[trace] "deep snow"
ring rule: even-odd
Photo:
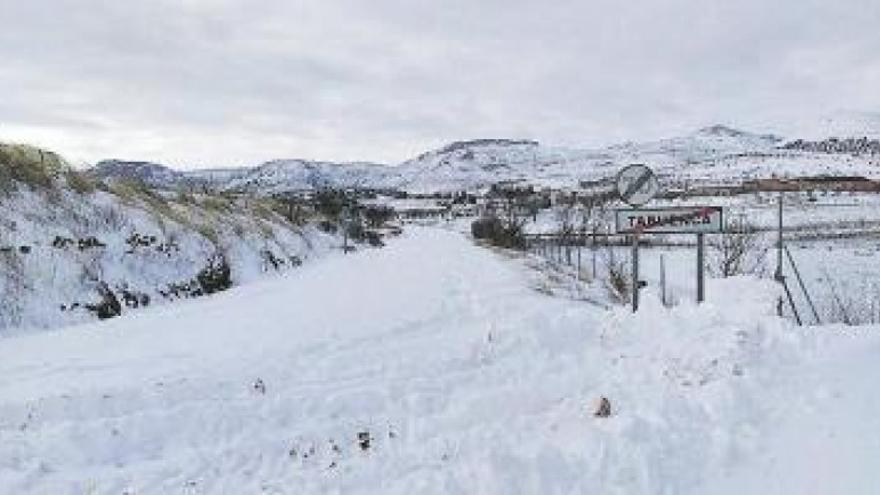
[[[876,329],[796,328],[772,315],[775,286],[749,278],[714,282],[707,304],[663,308],[648,290],[639,315],[533,291],[536,263],[476,246],[458,232],[414,227],[384,249],[329,257],[279,277],[253,283],[207,298],[144,310],[131,316],[49,333],[0,340],[0,485],[3,493],[698,493],[716,489],[791,487],[848,487],[847,493],[872,493],[877,479],[876,421],[878,404],[865,377],[875,372]],[[847,476],[847,484],[815,483],[805,477],[824,477],[807,449],[789,459],[803,445],[838,457],[836,473]],[[599,419],[592,415],[599,397],[609,398],[613,416]],[[823,371],[845,363],[855,371],[829,375]],[[769,470],[765,458],[789,470]],[[801,425],[817,435],[799,435]]]
[[[876,471],[880,463],[880,401],[876,385],[880,344],[876,330],[854,332],[845,328],[826,328],[818,331],[834,333],[819,337],[823,351],[821,356],[791,379],[793,387],[804,392],[791,406],[764,450],[743,465],[734,467],[725,478],[717,480],[707,492],[723,494],[760,493],[833,494],[880,494],[880,474]]]

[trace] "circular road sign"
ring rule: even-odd
[[[659,183],[656,176],[650,168],[644,165],[638,164],[625,167],[618,173],[616,181],[616,187],[620,199],[631,206],[639,206],[643,205],[652,199],[659,191]]]

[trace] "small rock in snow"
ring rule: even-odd
[[[604,418],[611,416],[611,405],[609,400],[605,397],[601,397],[598,403],[598,405],[595,411],[594,416]]]

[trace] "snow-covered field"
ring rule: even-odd
[[[535,290],[545,276],[537,260],[475,246],[464,236],[448,229],[413,227],[384,249],[329,256],[277,277],[265,279],[205,298],[146,309],[129,316],[50,333],[0,339],[0,485],[2,493],[537,493],[878,493],[877,399],[871,393],[880,342],[876,327],[797,327],[772,315],[776,286],[750,277],[713,281],[702,307],[685,301],[668,310],[651,296],[637,315]],[[601,397],[610,401],[611,417],[593,416]]]
[[[880,271],[877,260],[880,255],[880,222],[875,214],[880,204],[880,195],[873,193],[829,192],[825,193],[785,193],[784,198],[784,221],[785,239],[822,322],[880,323]],[[762,193],[727,197],[700,197],[672,200],[655,200],[651,206],[719,206],[724,208],[724,217],[728,230],[735,231],[744,225],[758,231],[743,271],[765,277],[772,277],[776,264],[775,242],[778,219],[778,193]],[[642,277],[655,287],[659,283],[660,259],[662,254],[671,275],[668,282],[671,298],[692,298],[695,273],[695,237],[691,235],[651,235],[646,238],[647,243],[672,245],[643,248]],[[540,211],[534,220],[528,217],[524,228],[528,234],[557,234],[565,217],[576,232],[586,223],[585,233],[590,233],[592,222],[596,222],[598,233],[614,233],[614,209],[626,207],[621,202],[614,202],[603,211],[593,212],[593,218],[585,222],[576,207],[566,217],[562,206]],[[797,285],[794,271],[786,255],[784,271],[791,284],[798,309],[805,322],[813,323],[815,319],[806,299]],[[720,236],[710,235],[707,239],[707,263],[709,272],[720,273],[722,250]],[[619,260],[628,260],[630,247],[620,246],[614,249]],[[600,250],[600,267],[604,267],[608,257],[604,250]],[[591,257],[587,248],[583,256]]]

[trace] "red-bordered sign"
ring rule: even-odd
[[[696,206],[690,207],[620,209],[615,211],[615,221],[617,233],[626,234],[651,234],[684,234],[707,233],[723,233],[723,208],[715,206]]]

